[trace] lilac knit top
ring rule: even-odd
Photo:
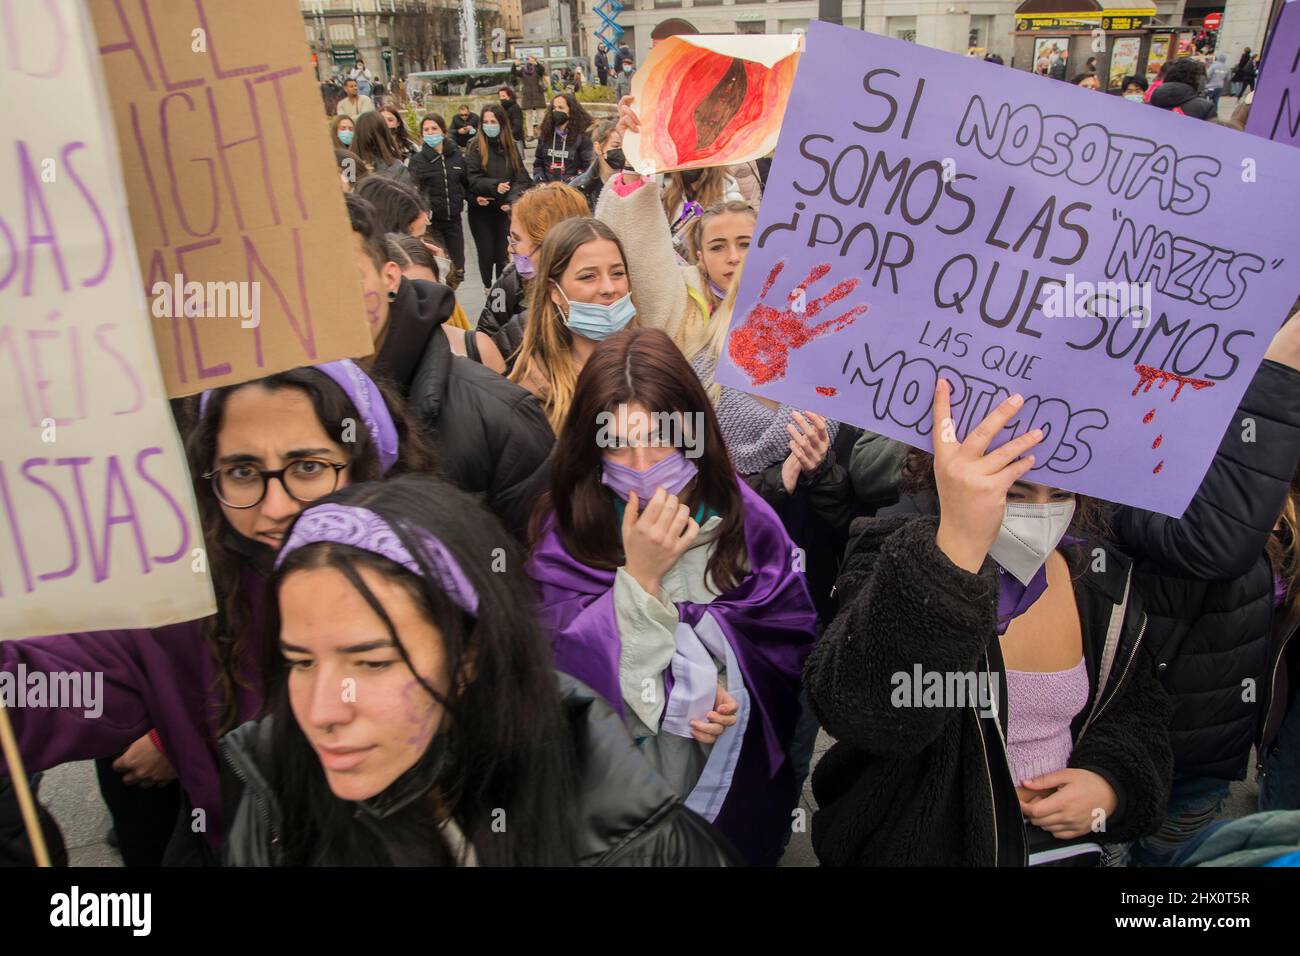
[[[1087,704],[1089,696],[1089,681],[1084,659],[1071,669],[1055,672],[1028,672],[1006,669],[1008,718],[1007,747],[1012,776],[1018,788],[1022,781],[1066,768],[1072,749],[1071,721]]]

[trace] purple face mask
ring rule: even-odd
[[[698,473],[697,467],[679,450],[674,450],[670,455],[644,471],[639,471],[633,468],[607,460],[604,461],[601,483],[611,489],[624,501],[628,501],[630,492],[636,492],[640,506],[644,506],[653,496],[657,488],[663,487],[666,492],[673,495],[679,494]]]
[[[517,254],[512,254],[512,259],[519,276],[525,279],[530,279],[534,277],[535,271],[530,257]]]

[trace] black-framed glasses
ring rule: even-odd
[[[224,466],[202,476],[211,481],[214,493],[218,500],[229,507],[243,509],[255,507],[263,501],[270,479],[278,479],[289,495],[299,502],[308,503],[327,496],[336,489],[339,473],[349,465],[320,458],[294,459],[278,470],[261,470],[245,462]]]

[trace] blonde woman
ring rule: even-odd
[[[528,286],[535,272],[538,252],[545,235],[553,225],[570,218],[582,218],[588,215],[586,203],[579,191],[561,183],[549,183],[528,190],[511,208],[507,244],[510,263],[489,290],[477,328],[492,337],[501,353],[509,362],[522,343]]]
[[[536,274],[528,293],[529,315],[521,347],[509,378],[535,394],[541,402],[553,430],[558,433],[572,403],[579,372],[600,341],[625,328],[637,326],[624,248],[606,224],[594,219],[568,219],[550,229],[536,256]]]

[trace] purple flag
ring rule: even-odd
[[[960,439],[1001,400],[1018,391],[1026,400],[995,445],[1035,427],[1045,430],[1029,480],[1176,516],[1183,514],[1229,424],[1253,441],[1249,423],[1231,423],[1232,413],[1300,289],[1300,153],[1223,127],[1031,74],[814,21],[795,82],[717,379],[726,384],[930,449],[933,391],[940,376],[953,384],[953,434]]]

